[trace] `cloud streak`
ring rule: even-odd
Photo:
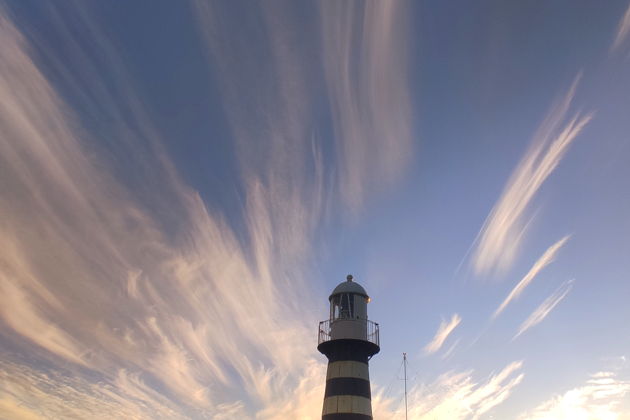
[[[0,274],[2,334],[13,342],[51,363],[82,367],[114,388],[131,387],[134,378],[146,378],[146,399],[166,398],[184,418],[188,410],[220,411],[223,403],[245,399],[242,409],[250,414],[283,398],[298,384],[315,349],[291,344],[309,341],[313,320],[292,305],[310,289],[298,265],[306,252],[313,221],[317,219],[317,179],[307,185],[312,197],[294,196],[297,186],[285,187],[273,173],[277,166],[263,166],[246,176],[247,199],[245,229],[250,240],[244,245],[222,215],[209,211],[199,195],[180,180],[159,147],[144,144],[145,137],[158,144],[160,140],[123,76],[116,81],[125,87],[123,96],[111,97],[93,82],[95,102],[114,118],[111,124],[126,135],[111,135],[124,155],[142,167],[152,167],[150,185],[160,184],[159,188],[142,192],[151,198],[149,206],[118,180],[108,162],[98,159],[99,145],[83,130],[77,128],[81,115],[66,105],[29,54],[33,49],[4,16],[0,22],[1,39],[0,106],[2,189],[0,208],[2,219]],[[106,38],[86,16],[79,16],[74,23],[85,26],[102,52],[111,54],[112,74],[121,75],[125,70]],[[176,235],[163,230],[164,220],[175,213],[178,222]],[[86,53],[69,39],[67,48],[83,62]],[[134,111],[121,118],[117,104],[121,102]],[[59,68],[69,80],[79,68]],[[17,386],[12,375],[2,385],[4,390]]]
[[[438,330],[433,338],[424,348],[425,354],[432,354],[438,351],[442,346],[448,337],[453,331],[461,322],[461,317],[457,314],[453,314],[449,323],[443,320],[440,324]]]
[[[512,264],[519,250],[521,242],[527,230],[527,211],[538,190],[556,168],[572,143],[592,118],[591,114],[584,115],[577,113],[568,117],[569,109],[573,101],[580,77],[578,76],[562,99],[553,107],[533,137],[532,144],[509,179],[498,201],[494,206],[477,236],[471,260],[476,275],[504,273]]]
[[[368,186],[381,179],[392,182],[409,153],[410,134],[405,73],[385,61],[404,62],[404,27],[391,21],[405,13],[397,4],[369,5],[362,26],[366,39],[342,38],[343,51],[363,48],[362,88],[356,91],[336,60],[347,60],[331,41],[322,49],[328,71],[319,77],[330,86],[331,104],[347,101],[355,105],[352,115],[335,116],[337,161],[323,161],[323,140],[313,133],[314,91],[300,43],[292,36],[302,28],[291,26],[280,8],[257,10],[267,30],[270,60],[261,65],[253,58],[249,42],[227,52],[223,41],[231,36],[223,5],[197,2],[197,18],[213,67],[222,83],[223,102],[240,167],[235,183],[244,192],[242,214],[228,214],[203,202],[202,196],[183,181],[165,151],[162,139],[129,78],[122,58],[83,4],[61,15],[52,5],[50,20],[69,57],[53,57],[45,39],[32,32],[27,41],[10,20],[0,15],[0,187],[0,229],[0,335],[32,356],[42,365],[53,366],[54,375],[23,363],[8,366],[0,386],[4,396],[0,408],[25,418],[39,418],[44,411],[65,418],[99,418],[92,413],[111,413],[130,418],[237,418],[285,419],[320,415],[326,366],[316,360],[315,346],[295,344],[313,342],[314,308],[308,308],[314,294],[305,265],[316,228],[326,212],[329,187],[339,182],[348,207],[357,211],[371,192]],[[109,117],[105,134],[85,123],[86,114]],[[322,26],[341,29],[330,9],[322,10]],[[63,96],[44,70],[50,68],[68,91]],[[68,19],[86,38],[79,43],[68,29]],[[116,160],[124,160],[133,174],[121,173]],[[56,386],[67,394],[47,395],[43,390]],[[361,138],[366,120],[370,120],[370,138]],[[71,96],[82,104],[76,109],[63,99]],[[386,98],[389,109],[383,116],[379,97]],[[346,10],[341,18],[350,19],[353,10]],[[338,179],[324,178],[325,173],[337,174]],[[97,59],[85,49],[100,51]],[[337,93],[337,78],[345,90]],[[242,231],[232,228],[235,219]]]
[[[517,333],[514,337],[513,341],[529,329],[543,321],[559,303],[563,300],[573,287],[573,280],[564,283],[535,310],[521,325]]]
[[[492,375],[485,381],[479,381],[474,379],[472,371],[458,373],[454,372],[449,372],[439,376],[432,384],[417,384],[409,391],[409,420],[418,420],[447,419],[453,420],[478,419],[507,400],[514,390],[522,381],[525,376],[522,372],[523,362],[516,361],[509,364],[498,373]],[[400,400],[384,399],[377,391],[373,397],[374,405],[374,417],[396,420],[405,419],[405,412]]]
[[[8,418],[24,420],[31,419],[65,418],[72,419],[86,418],[95,419],[125,418],[142,419],[184,419],[190,418],[170,401],[146,385],[140,376],[123,370],[119,371],[113,384],[87,381],[79,376],[69,376],[58,370],[41,371],[24,364],[5,361],[0,361],[0,388],[3,392],[0,397],[0,413]]]
[[[518,420],[565,420],[582,419],[586,420],[613,419],[626,418],[621,416],[628,413],[622,413],[622,405],[630,394],[630,382],[619,379],[614,372],[597,372],[585,384],[567,391],[563,394],[557,395],[542,403],[534,409],[519,416]]]
[[[619,49],[626,41],[630,35],[630,3],[624,15],[621,19],[618,25],[615,37],[612,43],[610,51],[613,52]]]
[[[570,237],[566,236],[547,249],[543,255],[539,258],[529,271],[514,288],[493,314],[492,318],[496,318],[512,301],[518,298],[525,289],[533,280],[537,276],[539,272],[552,262],[553,262],[559,249],[563,246]]]
[[[323,59],[325,71],[325,81],[327,88],[339,162],[340,197],[354,212],[358,211],[368,195],[373,191],[388,186],[399,177],[408,163],[412,150],[412,133],[408,53],[410,36],[407,5],[403,2],[370,1],[366,2],[321,2]]]

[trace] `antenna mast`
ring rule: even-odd
[[[407,420],[408,416],[407,397],[407,362],[406,353],[403,353],[404,374],[404,382],[405,402],[405,420]]]

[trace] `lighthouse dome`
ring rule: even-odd
[[[346,281],[341,283],[334,289],[329,298],[330,300],[336,295],[347,293],[357,294],[365,297],[369,298],[365,290],[362,286],[357,283],[353,281],[353,276],[349,275]]]

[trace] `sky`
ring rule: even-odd
[[[630,5],[627,0],[479,1],[135,1],[0,1],[0,419],[320,419],[327,359],[316,351],[318,322],[328,317],[328,293],[350,273],[370,293],[369,318],[380,324],[381,351],[370,362],[374,418],[404,420],[402,352],[408,354],[409,419],[630,420],[630,121]]]

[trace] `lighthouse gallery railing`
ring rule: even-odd
[[[350,320],[353,322],[359,322],[366,323],[366,335],[363,339],[367,341],[375,344],[380,347],[379,328],[379,324],[369,320],[363,320],[357,319],[355,320]],[[318,340],[318,345],[324,342],[332,340],[331,333],[331,320],[326,320],[319,323]],[[339,321],[350,321],[346,319],[340,319],[338,320],[333,320],[332,323]]]

